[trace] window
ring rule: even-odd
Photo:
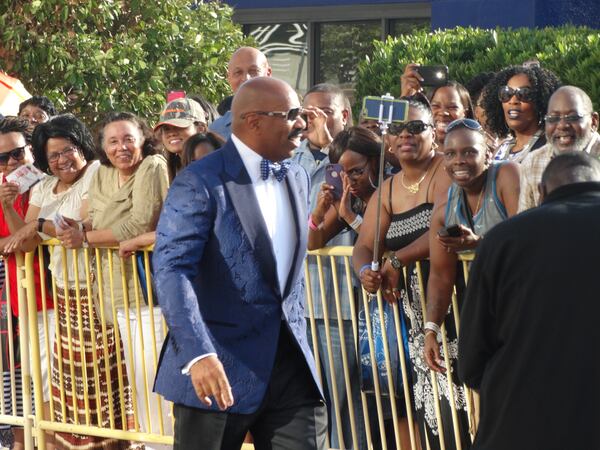
[[[390,25],[389,29],[392,36],[399,36],[403,34],[410,34],[415,31],[420,31],[424,29],[430,30],[431,24],[430,19],[422,18],[409,18],[405,19],[394,19],[390,20]]]
[[[281,23],[279,24],[269,24],[249,25],[245,27],[246,34],[253,36],[257,41],[259,49],[267,56],[273,72],[273,76],[286,81],[298,92],[305,92],[308,88],[308,58],[307,31],[308,27],[306,23]]]
[[[356,81],[357,68],[359,61],[363,60],[366,55],[372,52],[373,47],[372,42],[382,37],[381,21],[364,21],[360,22],[324,23],[319,24],[319,32],[317,74],[317,83],[324,82],[336,84],[343,88],[353,88]]]

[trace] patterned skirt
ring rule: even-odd
[[[65,298],[65,291],[57,287],[57,333],[53,356],[51,386],[54,420],[63,423],[96,426],[107,429],[126,430],[134,429],[134,421],[131,388],[128,381],[123,348],[121,340],[117,341],[114,326],[107,324],[103,336],[103,328],[97,316],[94,303],[89,300],[87,289],[80,289],[78,303],[76,289],[69,289],[69,298]],[[79,450],[108,449],[112,450],[131,449],[143,449],[144,445],[115,439],[60,432],[55,434],[56,445],[58,449],[75,449]]]

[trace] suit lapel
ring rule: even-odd
[[[252,183],[235,146],[231,139],[222,149],[225,166],[223,174],[223,181],[236,213],[252,247],[264,278],[273,289],[277,295],[281,295],[277,275],[276,264],[271,242],[260,209]]]
[[[301,269],[305,253],[304,251],[307,247],[307,203],[308,195],[306,183],[302,183],[303,172],[296,167],[290,170],[289,174],[286,180],[286,184],[294,219],[295,233],[296,237],[291,269],[285,286],[283,298],[289,295],[291,288],[293,287]]]

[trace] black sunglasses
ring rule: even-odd
[[[528,102],[533,102],[535,93],[534,89],[528,87],[516,88],[512,88],[508,86],[504,86],[500,88],[498,95],[499,100],[503,103],[508,103],[514,95],[519,101]]]
[[[409,134],[415,135],[423,133],[428,127],[434,127],[430,124],[425,123],[421,120],[415,120],[402,123],[393,123],[389,125],[388,132],[391,135],[397,136],[397,135],[401,134],[405,128]]]
[[[284,118],[288,121],[295,121],[302,111],[302,107],[296,107],[298,108],[293,108],[287,111],[252,111],[244,113],[240,116],[243,120],[246,116],[252,114],[263,115],[271,117],[280,117]]]
[[[12,158],[17,161],[23,160],[25,153],[25,149],[28,145],[23,146],[15,148],[7,152],[0,153],[0,165],[6,165],[11,157]]]

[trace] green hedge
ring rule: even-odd
[[[532,29],[506,29],[486,30],[474,28],[459,28],[431,33],[424,31],[395,38],[390,37],[385,41],[375,41],[373,53],[359,64],[356,96],[357,101],[366,95],[379,95],[389,92],[398,97],[400,90],[400,78],[406,64],[413,62],[421,64],[444,64],[449,67],[450,78],[464,83],[480,72],[493,71],[534,58],[538,59],[542,66],[555,72],[564,83],[579,86],[587,92],[594,102],[595,110],[600,110],[600,31],[582,27],[564,26],[556,28]]]

